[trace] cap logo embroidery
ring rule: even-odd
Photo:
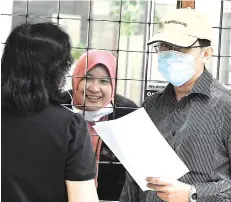
[[[165,21],[164,24],[172,24],[170,23],[175,24],[180,24],[185,26],[186,28],[188,25],[188,24],[183,22],[172,20],[168,20],[170,21]]]

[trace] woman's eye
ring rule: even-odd
[[[92,79],[93,78],[86,77],[87,82],[88,81],[91,81]]]
[[[100,81],[102,82],[101,83],[107,84],[111,82],[110,81],[105,79]]]

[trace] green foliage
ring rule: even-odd
[[[133,35],[137,32],[139,27],[139,23],[128,23],[131,22],[139,22],[142,14],[143,1],[136,0],[138,1],[123,0],[122,3],[122,11],[121,8],[121,1],[111,1],[112,5],[111,6],[111,10],[110,15],[112,16],[113,20],[119,20],[120,18],[120,10],[121,12],[121,20],[124,21],[126,22],[124,23],[122,23],[120,28],[121,32],[121,35],[125,36],[129,36],[128,37]]]
[[[71,50],[73,51],[71,53],[74,60],[78,60],[80,57],[85,51],[84,47],[85,49],[85,46],[81,41],[77,47],[79,48],[75,48]]]

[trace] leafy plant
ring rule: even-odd
[[[113,20],[119,20],[121,14],[121,20],[125,22],[123,24],[122,22],[120,29],[121,31],[121,35],[125,36],[129,36],[128,37],[133,35],[138,31],[139,23],[129,23],[132,22],[139,22],[142,14],[141,2],[139,0],[133,1],[127,0],[123,0],[121,6],[121,1],[112,1],[111,9],[111,15]],[[121,8],[122,6],[122,10]]]
[[[71,52],[72,56],[74,60],[78,60],[80,57],[85,51],[85,46],[81,41],[77,47],[79,48],[73,48]]]

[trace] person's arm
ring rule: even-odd
[[[186,184],[179,181],[167,181],[159,178],[149,177],[151,178],[147,178],[148,186],[150,188],[156,191],[158,196],[163,200],[168,201],[177,201],[181,202],[186,201],[188,200],[190,195],[191,185]],[[225,202],[231,202],[231,181],[229,177],[226,177],[226,179],[217,181],[214,181],[202,183],[197,183],[193,184],[196,189],[197,197],[196,201],[199,202],[216,202],[220,201]],[[229,125],[228,134],[224,140],[226,140],[225,146],[227,150],[227,156],[229,156],[229,160],[230,160],[229,164],[230,166],[231,158],[231,128]],[[225,172],[226,176],[231,176],[231,170],[230,170],[226,174]],[[167,200],[170,198],[172,200]]]
[[[199,183],[194,185],[196,189],[197,195],[197,202],[203,202],[207,201],[214,202],[220,201],[225,202],[231,202],[231,180],[221,180],[223,181],[213,182],[203,183]]]
[[[231,180],[226,179],[228,180],[223,180],[215,182],[201,183],[194,184],[195,187],[197,192],[198,198],[197,202],[202,202],[206,201],[215,202],[219,201],[226,202],[231,202]],[[229,172],[228,176],[231,176],[231,127],[230,125],[228,132],[227,145],[227,149],[230,161],[230,172]]]
[[[96,175],[96,163],[95,156],[92,145],[86,122],[83,119],[79,114],[75,114],[70,124],[68,131],[68,136],[70,137],[69,142],[68,150],[66,155],[65,172],[65,179],[67,190],[68,198],[68,202],[97,202],[99,201],[96,190],[94,179]]]
[[[140,196],[139,198],[140,191],[141,191],[139,187],[132,177],[130,175],[127,171],[126,173],[126,180],[123,188],[121,193],[120,200],[118,201],[123,202],[140,202]]]
[[[95,182],[94,180],[82,181],[72,181],[66,180],[66,184],[68,197],[68,202],[94,202],[99,201],[96,190],[95,186]]]

